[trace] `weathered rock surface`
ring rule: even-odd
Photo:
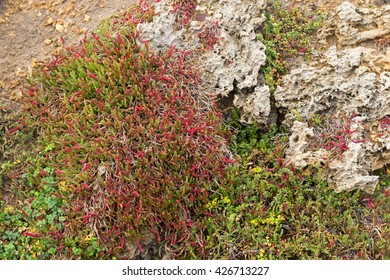
[[[177,29],[174,16],[169,1],[162,1],[156,4],[156,12],[160,15],[154,17],[153,22],[139,25],[142,36],[145,40],[150,40],[153,47],[160,49],[166,49],[173,45],[180,49],[187,50],[198,50],[199,56],[200,66],[209,74],[208,79],[217,95],[226,96],[234,90],[236,94],[234,101],[235,106],[243,109],[242,122],[250,123],[255,122],[266,126],[270,112],[269,88],[258,81],[260,68],[265,64],[265,47],[258,39],[255,31],[263,21],[262,14],[266,5],[266,0],[231,1],[227,0],[199,1],[196,11],[197,15],[202,15],[203,21],[192,20],[188,28]],[[202,48],[198,36],[206,24],[218,22],[221,40],[220,44],[214,45],[214,50],[205,52],[199,51]]]
[[[291,135],[289,141],[289,148],[287,151],[287,156],[292,164],[297,167],[302,169],[308,166],[327,166],[324,171],[324,175],[330,185],[334,187],[337,192],[346,190],[350,191],[356,189],[361,189],[369,193],[373,193],[378,182],[379,177],[368,173],[373,169],[373,159],[370,152],[377,150],[373,146],[373,142],[361,141],[354,142],[353,139],[349,139],[347,143],[348,147],[341,157],[334,157],[331,151],[322,148],[316,149],[312,149],[313,143],[320,141],[313,128],[309,126],[306,122],[295,121],[291,129]],[[362,119],[358,117],[353,119],[350,129],[360,131],[360,134],[364,131],[363,126]],[[363,135],[355,135],[353,137],[363,137]],[[387,141],[389,141],[389,135],[387,135]],[[356,128],[360,125],[360,129]]]
[[[390,163],[390,125],[384,125],[390,115],[390,46],[378,46],[373,39],[390,33],[390,5],[385,5],[378,9],[358,8],[346,1],[337,7],[335,15],[326,22],[321,33],[324,45],[328,43],[332,37],[336,37],[336,44],[330,46],[325,52],[312,62],[306,63],[299,63],[284,77],[283,86],[278,88],[275,93],[276,105],[279,111],[285,114],[284,124],[291,128],[290,146],[287,155],[293,164],[302,168],[312,164],[324,163],[324,159],[331,157],[330,152],[323,149],[312,149],[310,143],[320,140],[306,123],[315,115],[327,115],[336,116],[340,114],[362,116],[361,121],[365,124],[364,133],[360,136],[365,140],[357,143],[349,139],[347,148],[340,158],[329,160],[327,175],[328,181],[337,191],[359,189],[372,193],[378,183],[378,177],[369,173]],[[298,114],[302,122],[294,122]]]
[[[249,124],[254,123],[265,125],[268,123],[271,110],[270,99],[270,91],[268,86],[264,85],[265,86],[256,86],[253,93],[248,94],[242,93],[236,94],[234,97],[233,103],[235,107],[241,109],[241,115],[240,122]]]
[[[293,69],[284,77],[283,86],[278,88],[274,94],[276,110],[285,116],[284,124],[291,129],[290,146],[286,155],[295,166],[302,168],[311,165],[322,164],[329,167],[325,172],[329,182],[337,191],[359,189],[372,193],[379,179],[369,173],[390,163],[390,125],[380,125],[390,114],[390,47],[381,41],[377,41],[377,37],[388,38],[390,31],[390,5],[385,5],[375,8],[360,8],[348,2],[343,2],[323,26],[319,38],[327,49],[310,62],[297,61],[292,63]],[[265,46],[257,39],[256,31],[264,20],[263,13],[268,1],[246,0],[231,1],[227,0],[200,0],[198,4],[195,17],[186,28],[179,29],[176,24],[170,1],[161,1],[155,4],[157,13],[152,22],[139,25],[139,30],[142,38],[151,42],[151,47],[166,52],[173,44],[179,49],[187,51],[191,50],[197,61],[198,67],[205,71],[210,87],[204,94],[213,93],[225,97],[234,92],[233,105],[241,110],[241,123],[256,123],[266,128],[271,118],[270,91],[259,74],[261,67],[265,65]],[[332,151],[320,148],[314,149],[319,134],[307,124],[314,115],[331,115],[336,116],[341,113],[347,116],[355,115],[350,130],[364,122],[365,127],[358,130],[363,141],[355,141],[353,137],[347,138],[346,147],[340,157],[329,159],[333,156]],[[218,27],[219,35],[223,40],[210,51],[205,51],[198,36],[210,23]],[[300,123],[295,121],[297,115],[300,115]]]
[[[365,114],[371,119],[378,119],[390,114],[390,103],[389,99],[390,85],[390,44],[380,46],[373,40],[390,33],[390,5],[383,5],[379,8],[359,8],[348,2],[344,2],[336,8],[336,13],[325,22],[319,35],[324,46],[330,42],[335,41],[321,57],[321,55],[308,64],[298,63],[284,79],[284,85],[276,90],[275,97],[277,106],[286,113],[286,124],[290,124],[295,117],[291,110],[297,110],[303,118],[310,119],[313,114],[334,114],[338,112],[349,114],[354,112]],[[332,40],[333,36],[337,40]]]
[[[356,6],[349,2],[344,2],[337,7],[335,16],[330,18],[325,24],[325,28],[322,29],[321,37],[326,40],[330,37],[335,36],[337,39],[337,43],[343,46],[349,46],[386,35],[390,33],[390,5],[383,5],[378,8],[361,8]]]
[[[285,76],[283,86],[278,88],[275,93],[276,106],[287,113],[285,123],[290,124],[295,118],[294,110],[298,111],[301,117],[305,119],[310,119],[315,114],[334,114],[341,112],[348,114],[356,113],[368,115],[372,119],[376,119],[390,114],[390,90],[389,85],[390,71],[377,72],[376,66],[370,68],[370,64],[375,61],[374,50],[364,47],[347,48],[339,51],[336,46],[332,46],[325,52],[324,57],[317,62],[313,62],[309,65],[305,64],[300,65]]]
[[[292,126],[290,130],[291,134],[289,138],[289,148],[286,153],[286,155],[294,166],[301,169],[305,168],[310,165],[317,165],[324,162],[329,155],[327,151],[323,150],[312,151],[309,147],[311,142],[315,140],[314,130],[307,123],[303,122],[295,121]]]

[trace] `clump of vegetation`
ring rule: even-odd
[[[209,258],[216,259],[389,259],[390,209],[388,182],[384,182],[386,174],[381,174],[383,185],[378,187],[374,195],[368,195],[359,190],[351,193],[335,193],[322,178],[320,168],[315,167],[299,170],[290,165],[283,154],[288,143],[288,137],[281,129],[274,126],[265,134],[254,133],[254,127],[237,126],[236,133],[237,137],[232,137],[232,151],[240,154],[240,164],[235,165],[226,176],[228,183],[221,184],[217,191],[213,192],[207,205],[209,214],[207,231],[208,249]],[[239,118],[238,114],[228,122],[231,126],[235,127]]]
[[[172,12],[175,16],[175,23],[177,29],[187,28],[192,20],[196,15],[196,8],[199,1],[193,0],[174,0],[171,4],[173,8]],[[219,45],[222,39],[219,25],[218,21],[216,22],[212,22],[206,21],[203,25],[201,31],[197,35],[200,44],[203,50],[206,51],[213,50],[215,45],[217,44]],[[200,16],[206,16],[204,15],[197,15]]]
[[[383,134],[390,134],[390,116],[386,116],[382,118],[379,121],[379,128]],[[383,135],[378,135],[381,136]]]
[[[388,47],[390,46],[390,37],[382,37],[380,38],[375,38],[374,41],[376,47],[379,51],[383,51]]]
[[[344,152],[349,149],[348,146],[349,142],[358,143],[366,142],[363,124],[355,119],[356,113],[349,116],[341,114],[337,116],[332,116],[322,117],[315,115],[312,119],[311,124],[314,129],[314,135],[315,141],[309,145],[309,148],[314,150],[323,149],[330,152],[330,156],[329,161],[333,158],[341,158]]]
[[[181,29],[188,26],[188,25],[195,15],[197,4],[197,0],[173,0],[172,3],[173,11],[171,11],[175,14],[177,27],[179,29]]]
[[[203,25],[202,29],[197,35],[202,46],[205,50],[213,50],[215,45],[217,44],[219,45],[222,39],[218,21],[213,23],[207,23]]]
[[[320,26],[326,15],[319,12],[310,12],[297,5],[284,6],[280,0],[271,0],[265,15],[265,21],[258,36],[259,40],[266,46],[266,65],[262,69],[266,84],[270,87],[271,94],[275,91],[276,87],[280,84],[281,76],[285,74],[288,67],[288,59],[299,55],[300,56],[310,57],[313,51],[312,40],[314,33]]]
[[[106,257],[119,255],[128,241],[137,241],[142,252],[141,241],[146,230],[154,233],[158,241],[165,241],[174,248],[179,244],[191,247],[195,251],[204,247],[203,240],[198,235],[202,228],[202,218],[208,199],[209,191],[224,177],[225,169],[231,162],[223,150],[225,133],[221,128],[221,116],[214,108],[214,103],[206,97],[200,97],[195,89],[202,85],[196,69],[186,63],[186,53],[173,48],[163,55],[158,55],[150,50],[147,43],[140,46],[135,23],[148,20],[153,10],[146,11],[144,6],[137,6],[143,11],[116,19],[114,24],[98,31],[77,46],[68,48],[49,65],[34,74],[28,87],[24,89],[26,107],[24,124],[39,132],[38,153],[43,156],[36,162],[32,163],[35,170],[33,176],[23,176],[21,183],[31,188],[42,188],[43,181],[50,186],[46,197],[58,197],[59,201],[62,226],[56,226],[59,231],[59,256],[90,258],[86,251],[77,250],[86,237],[90,237],[88,242],[98,239]],[[40,226],[32,237],[38,238],[48,231]],[[37,207],[44,212],[54,207]],[[35,204],[36,197],[30,202]]]
[[[64,202],[58,195],[54,186],[55,180],[54,170],[41,167],[38,161],[33,155],[36,151],[33,147],[36,134],[34,130],[25,127],[21,121],[21,112],[10,109],[10,104],[1,104],[0,109],[0,145],[2,150],[0,160],[1,167],[0,172],[0,233],[0,259],[49,259],[56,252],[57,244],[55,239],[61,231],[64,219],[64,212],[62,208]],[[18,188],[18,181],[24,181],[23,187]]]

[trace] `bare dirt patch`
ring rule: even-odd
[[[73,0],[68,1],[60,0],[45,1],[33,0],[0,0],[0,99],[3,101],[9,99],[17,101],[20,96],[19,88],[22,82],[32,70],[35,67],[47,60],[60,49],[62,45],[61,38],[65,38],[66,44],[77,42],[81,39],[89,32],[94,30],[103,19],[125,10],[136,2],[136,0]]]

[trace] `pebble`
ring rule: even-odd
[[[64,26],[58,23],[56,23],[55,28],[57,31],[62,32],[64,31]]]

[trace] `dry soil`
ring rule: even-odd
[[[96,28],[101,20],[115,14],[123,11],[136,2],[136,0],[56,0],[49,1],[28,0],[0,0],[0,99],[5,100],[17,100],[20,96],[20,85],[33,68],[41,63],[50,59],[58,50],[62,46],[61,37],[64,38],[67,44],[77,43],[86,34]]]

